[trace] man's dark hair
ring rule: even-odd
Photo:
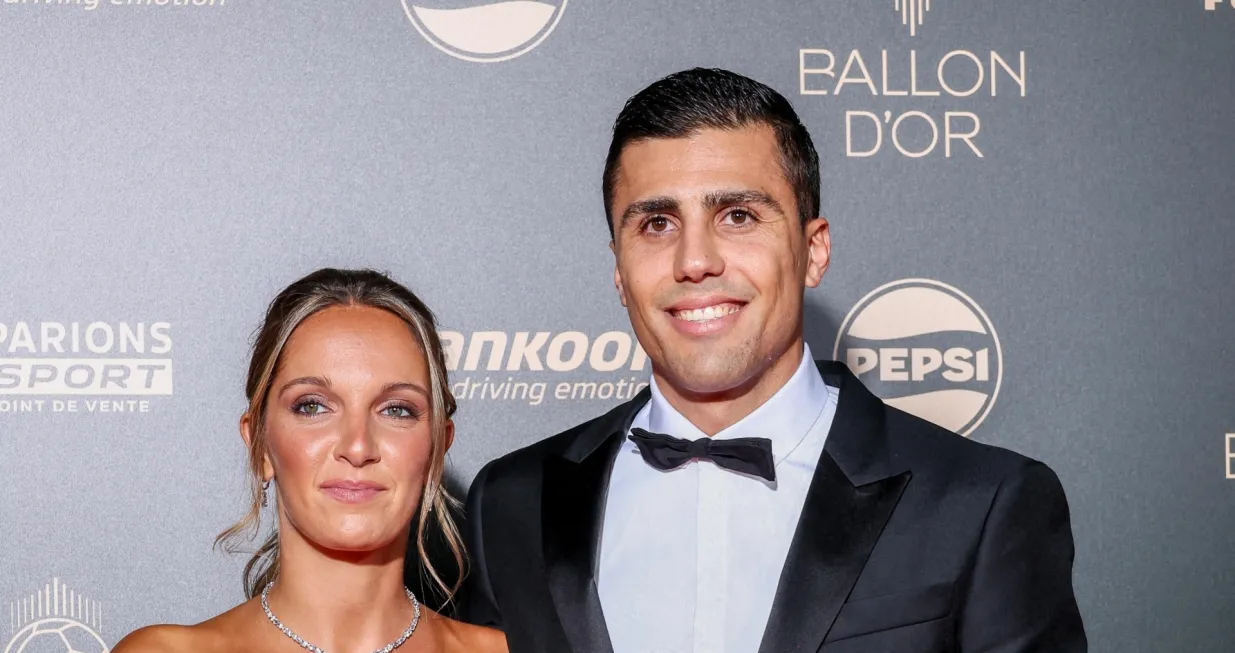
[[[620,155],[628,144],[648,139],[684,138],[700,130],[710,128],[731,130],[756,125],[767,125],[774,130],[785,175],[794,190],[799,216],[803,224],[819,216],[819,167],[818,156],[810,136],[790,104],[782,95],[764,84],[727,70],[696,68],[672,74],[655,82],[629,99],[616,119],[603,177],[603,198],[611,237],[615,236],[612,202]]]

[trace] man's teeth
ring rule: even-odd
[[[720,318],[738,311],[740,307],[730,304],[726,304],[697,309],[681,310],[676,313],[676,317],[687,321],[698,322]]]

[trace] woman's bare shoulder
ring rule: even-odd
[[[151,625],[132,632],[111,649],[113,653],[144,653],[188,651],[200,648],[201,633],[197,632],[200,626],[162,625]]]
[[[248,625],[252,620],[251,607],[246,603],[204,622],[194,625],[171,625],[167,624],[147,626],[132,632],[111,649],[112,653],[209,653],[215,651],[237,651],[237,641],[245,641],[244,634],[249,630]]]
[[[442,626],[449,634],[448,640],[449,644],[444,650],[472,653],[508,653],[508,648],[504,633],[495,629],[469,624],[444,617],[439,617]]]

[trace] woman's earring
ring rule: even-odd
[[[262,486],[261,507],[265,508],[268,504],[268,500],[267,497],[269,488],[271,481],[268,479],[263,482]]]

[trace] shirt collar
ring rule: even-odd
[[[831,391],[824,383],[814,363],[809,346],[804,343],[802,359],[795,373],[771,398],[739,421],[714,435],[715,439],[728,439],[744,437],[761,437],[771,439],[774,459],[777,465],[801,443],[824,409]],[[648,430],[690,440],[707,437],[703,432],[671,406],[662,394],[653,376],[650,386],[651,396],[648,407]]]

